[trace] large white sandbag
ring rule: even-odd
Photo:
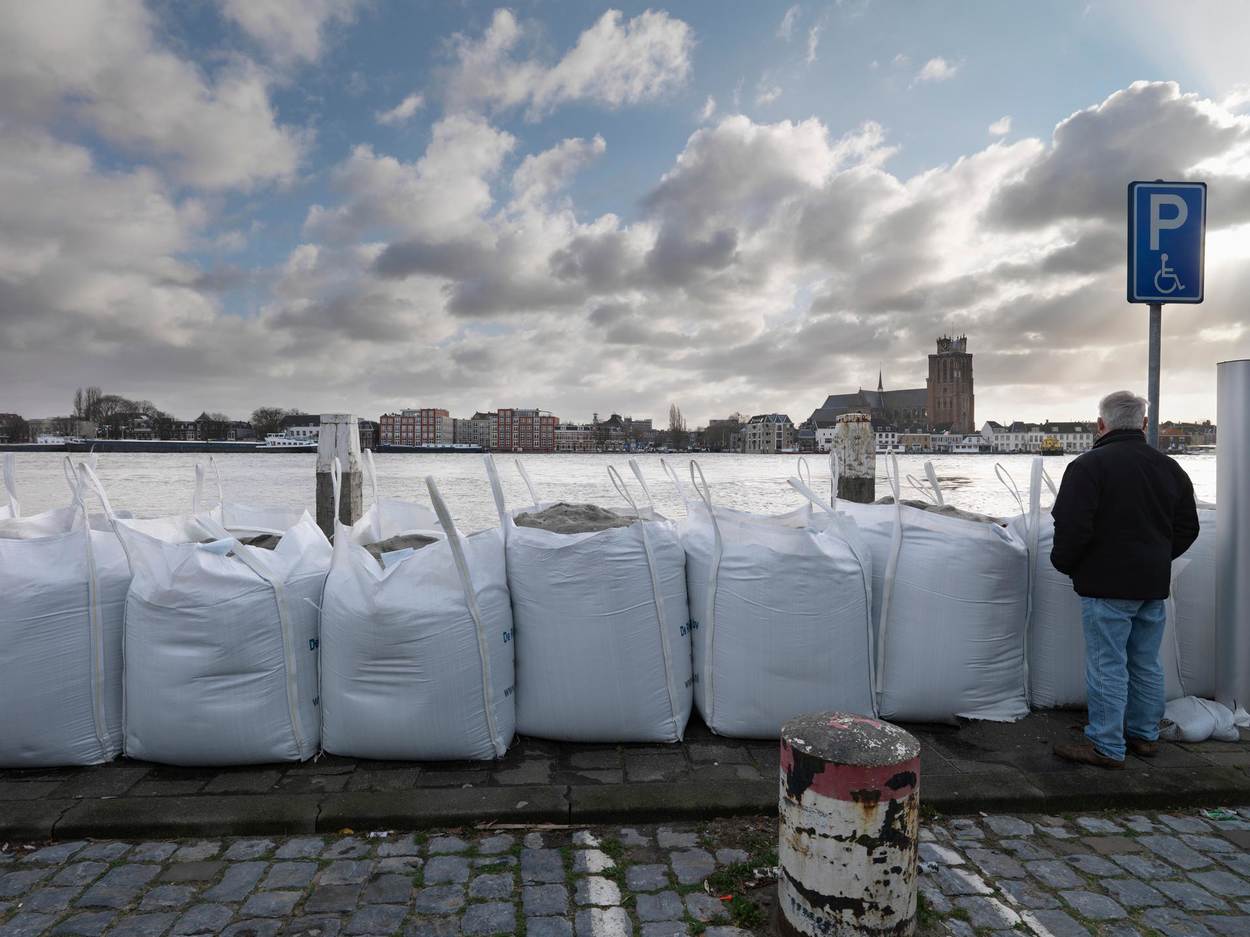
[[[423,520],[430,509],[393,500],[379,501],[351,528],[336,524],[333,558],[324,593],[321,629],[322,745],[327,752],[363,758],[418,760],[502,758],[515,730],[513,634],[502,531],[496,527],[470,536],[460,536],[431,477],[426,479],[440,529],[407,526],[412,519]],[[364,546],[417,531],[434,542],[382,564]],[[334,476],[336,503],[340,489],[336,459]]]
[[[1,473],[6,496],[6,503],[0,506],[0,520],[12,518],[20,516],[20,503],[16,493],[15,470],[15,453],[5,453]]]
[[[872,554],[873,577],[872,598],[876,628],[878,710],[882,718],[909,721],[952,721],[960,717],[1012,722],[1027,714],[1024,664],[1026,631],[1028,558],[1025,544],[1005,526],[953,517],[901,504],[896,459],[891,480],[895,503],[863,505],[839,500],[837,507],[855,521]]]
[[[317,753],[319,738],[317,655],[319,607],[331,551],[328,541],[306,513],[284,533],[273,551],[242,545],[207,514],[152,522],[121,518],[110,512],[113,525],[127,553],[133,574],[125,611],[125,752],[134,758],[183,765],[222,765],[304,760]]]
[[[35,767],[101,764],[112,759],[122,750],[122,627],[125,596],[131,576],[120,544],[108,525],[93,524],[86,508],[83,491],[66,459],[74,504],[28,517],[12,516],[0,519],[0,767]],[[18,505],[12,467],[8,463],[6,485],[13,508]]]
[[[505,538],[508,580],[516,632],[517,731],[522,734],[569,741],[602,742],[678,741],[682,737],[692,706],[691,667],[684,552],[675,525],[649,508],[636,507],[614,468],[608,471],[638,520],[629,526],[586,533],[566,534],[516,525],[507,511],[492,461],[486,460]]]
[[[1209,700],[1216,696],[1216,618],[1215,611],[1216,529],[1217,511],[1213,505],[1199,505],[1198,512],[1200,530],[1198,538],[1184,555],[1172,563],[1171,600],[1169,604],[1169,626],[1175,629],[1181,683],[1184,693]]]
[[[1172,700],[1167,703],[1159,735],[1162,739],[1191,743],[1196,743],[1213,739],[1218,741],[1235,742],[1240,740],[1235,714],[1223,705],[1215,701],[1199,698],[1191,695]]]
[[[718,735],[775,739],[785,721],[804,712],[835,710],[873,715],[872,669],[871,556],[852,524],[823,503],[824,512],[813,519],[810,502],[795,512],[778,516],[760,515],[714,506],[701,470],[692,462],[691,475],[699,500],[688,500],[688,517],[679,527],[685,551],[695,678],[695,702],[709,728]],[[790,482],[819,504],[809,488],[796,480]]]
[[[218,495],[218,506],[209,509],[203,503],[203,490],[206,472],[203,465],[196,464],[196,484],[192,502],[192,515],[207,514],[232,536],[242,539],[261,537],[278,537],[299,522],[304,513],[304,509],[282,505],[255,505],[226,498],[220,473],[214,458],[210,454],[209,465],[214,474]]]

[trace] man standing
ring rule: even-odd
[[[1055,746],[1055,754],[1066,760],[1113,769],[1123,768],[1126,749],[1148,758],[1157,752],[1158,727],[1165,709],[1165,683],[1158,656],[1165,625],[1165,600],[1169,594],[1171,561],[1184,553],[1198,536],[1199,526],[1192,484],[1181,466],[1148,444],[1144,435],[1147,401],[1125,390],[1110,394],[1099,403],[1098,436],[1093,448],[1067,466],[1052,512],[1055,527],[1051,562],[1057,570],[1070,576],[1081,599],[1085,644],[1088,717],[1085,742]]]

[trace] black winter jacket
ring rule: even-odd
[[[1078,457],[1067,467],[1052,512],[1055,526],[1051,561],[1054,568],[1072,577],[1075,590],[1080,596],[1143,600],[1169,597],[1171,561],[1184,553],[1198,536],[1199,526],[1192,484],[1186,473],[1174,460],[1148,445],[1141,430],[1114,430],[1097,439],[1092,450]]]

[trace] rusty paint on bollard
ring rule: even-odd
[[[916,921],[920,751],[918,740],[895,725],[853,714],[825,713],[800,716],[783,725],[781,740],[778,904],[780,932],[787,937],[911,937]]]

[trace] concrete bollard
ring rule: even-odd
[[[335,456],[339,459],[342,472],[342,485],[339,520],[346,525],[354,524],[363,513],[363,494],[360,447],[357,417],[349,414],[323,414],[320,419],[319,441],[316,466],[316,519],[318,525],[329,539],[334,533],[334,498],[331,471]]]
[[[783,725],[781,739],[778,905],[780,932],[787,937],[910,937],[915,931],[917,899],[917,844],[919,829],[919,744],[913,736],[894,725],[858,715],[828,712],[799,716]]]
[[[837,417],[833,436],[832,449],[838,459],[839,475],[837,495],[839,499],[860,503],[872,503],[875,499],[875,437],[869,415],[860,413],[847,413]]]
[[[1216,699],[1236,712],[1239,708],[1250,710],[1250,597],[1250,494],[1246,479],[1250,476],[1250,359],[1219,362],[1217,373],[1217,420],[1218,442],[1216,453],[1216,534],[1215,609]]]

